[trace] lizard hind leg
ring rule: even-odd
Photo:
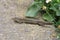
[[[16,23],[22,24],[24,22],[22,22],[18,19],[17,18],[13,18],[13,21]]]

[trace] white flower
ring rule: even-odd
[[[59,38],[59,36],[56,37]]]
[[[46,3],[48,3],[52,0],[46,0]]]
[[[46,10],[46,6],[42,6],[44,7],[41,9]]]

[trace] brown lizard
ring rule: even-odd
[[[48,25],[52,25],[52,23],[47,22],[43,22],[37,19],[31,19],[27,18],[21,19],[23,18],[15,18],[17,17],[13,18],[14,22],[18,23],[22,24],[20,23],[32,24],[38,25],[41,26]]]

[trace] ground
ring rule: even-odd
[[[11,19],[15,17],[25,18],[23,17],[26,12],[26,11],[29,6],[33,1],[31,0],[0,0],[0,40],[55,40],[55,39],[51,37],[51,35],[54,31],[54,26],[43,27],[41,26],[28,24],[23,24],[13,23],[15,22]]]

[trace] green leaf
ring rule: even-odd
[[[60,20],[58,21],[57,21],[55,25],[57,26],[60,25]]]
[[[33,1],[39,2],[41,0],[35,0]]]
[[[44,19],[48,21],[52,22],[54,19],[50,13],[51,16],[49,16],[46,12],[43,16],[43,20]]]
[[[60,0],[55,0],[59,3],[60,3]]]
[[[56,11],[58,10],[54,7],[52,6],[51,6],[50,9]]]
[[[58,16],[60,16],[60,11],[58,9],[56,12],[57,17]]]
[[[29,7],[25,16],[28,17],[35,17],[40,9],[41,9],[40,4],[35,2],[34,4],[33,4]]]
[[[35,17],[40,9],[38,7],[34,6],[32,7],[27,11],[26,16],[29,17]]]

